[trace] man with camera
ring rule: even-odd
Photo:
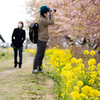
[[[50,8],[49,8],[45,5],[44,5],[40,7],[40,11],[39,11],[40,13],[40,17],[38,22],[39,28],[39,34],[37,44],[37,51],[35,56],[33,65],[33,69],[32,73],[40,72],[44,71],[42,69],[42,63],[44,56],[46,48],[46,44],[47,44],[49,38],[48,29],[48,25],[53,25],[54,23],[54,12],[55,14],[56,10],[51,11]]]

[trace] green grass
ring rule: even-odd
[[[0,48],[0,72],[2,72],[6,70],[11,70],[14,66],[14,54],[13,50],[3,49]],[[27,56],[23,56],[23,62],[26,60]],[[19,60],[19,57],[18,58]]]
[[[42,100],[43,96],[45,97],[46,93],[51,92],[49,93],[53,93],[51,89],[50,88],[45,85],[47,84],[45,84],[48,79],[49,78],[42,73],[33,74],[29,73],[31,72],[31,69],[27,68],[25,68],[25,69],[17,71],[16,73],[11,74],[7,76],[2,79],[1,78],[0,85],[0,98],[3,98],[1,99],[0,100],[32,100],[30,99],[35,100]]]
[[[51,83],[53,82],[50,78],[49,80],[48,74],[44,72],[45,73],[40,73],[32,74],[32,66],[30,63],[28,66],[24,67],[21,69],[14,69],[13,66],[13,61],[12,63],[13,55],[13,51],[5,50],[5,51],[2,52],[6,52],[4,53],[12,56],[8,57],[8,59],[4,58],[2,58],[2,62],[0,62],[0,71],[6,71],[11,69],[12,70],[10,71],[15,70],[15,72],[2,77],[0,77],[0,100],[55,100],[54,97],[55,99],[54,92],[54,85]],[[26,53],[24,55],[24,61],[22,62],[26,62],[26,58],[30,56],[34,57],[30,54]],[[43,63],[47,64],[48,60],[46,56]],[[33,58],[32,61],[33,63]]]
[[[0,47],[0,62],[3,62],[9,59],[12,59],[13,55],[13,51],[12,53],[11,51],[6,49],[1,49]]]

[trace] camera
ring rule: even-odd
[[[54,10],[50,10],[50,12],[55,11],[56,13],[56,9],[52,9]]]

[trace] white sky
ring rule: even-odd
[[[0,0],[0,33],[6,42],[11,43],[11,36],[14,29],[15,28],[17,27],[19,21],[21,21],[25,22],[25,19],[29,18],[25,15],[25,9],[24,5],[25,7],[25,2],[26,0]],[[30,0],[27,0],[28,1]]]

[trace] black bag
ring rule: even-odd
[[[32,43],[36,44],[38,39],[38,24],[36,23],[31,23],[29,27],[29,38]]]
[[[12,41],[11,46],[12,48],[14,46]]]

